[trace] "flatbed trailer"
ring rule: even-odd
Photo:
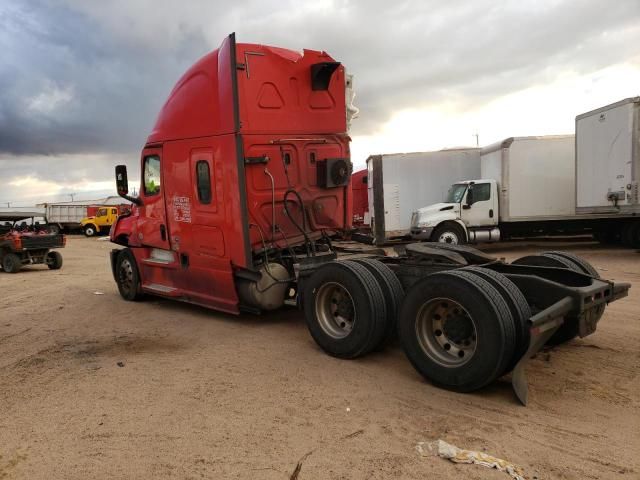
[[[291,306],[301,308],[311,336],[327,354],[353,360],[385,346],[397,335],[410,362],[425,378],[445,388],[463,392],[474,391],[509,373],[518,398],[525,404],[528,397],[525,369],[527,360],[547,342],[558,343],[594,332],[607,304],[626,295],[630,285],[600,279],[593,267],[578,257],[560,252],[547,252],[504,263],[471,248],[456,245],[408,244],[400,255],[362,254],[339,257],[330,233],[351,229],[351,167],[348,130],[351,80],[342,66],[325,52],[305,50],[301,53],[257,44],[237,44],[231,34],[219,49],[205,56],[186,72],[170,95],[141,154],[140,197],[128,196],[127,167],[116,166],[117,193],[134,204],[130,213],[119,216],[109,235],[112,242],[120,246],[111,251],[111,266],[121,297],[134,302],[152,294],[235,314],[246,312],[257,314]]]

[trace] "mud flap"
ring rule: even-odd
[[[563,323],[564,316],[572,309],[573,302],[571,298],[567,296],[530,318],[530,340],[528,349],[513,369],[511,382],[515,393],[518,399],[523,405],[527,405],[528,399],[528,382],[526,374],[526,367],[529,360],[532,357],[544,346],[547,341]]]

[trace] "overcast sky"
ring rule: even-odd
[[[187,1],[136,0],[1,0],[0,13],[0,201],[23,205],[54,198],[92,198],[113,192],[113,165],[124,162],[136,170],[139,152],[169,91],[186,68],[208,51],[216,48],[227,34],[235,30],[239,42],[265,43],[298,50],[304,48],[326,50],[354,74],[360,117],[352,123],[352,151],[355,167],[362,167],[368,154],[426,150],[474,144],[477,132],[482,146],[509,136],[572,133],[576,114],[640,93],[640,0],[544,0],[350,1],[191,0]]]

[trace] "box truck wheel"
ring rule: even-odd
[[[354,262],[331,262],[320,267],[305,281],[303,301],[306,322],[310,333],[318,345],[327,353],[335,357],[351,359],[364,355],[380,344],[386,330],[387,317],[383,292],[375,278],[365,267]]]
[[[84,231],[85,236],[90,237],[92,237],[96,234],[96,230],[97,231],[95,226],[91,224],[89,224],[85,226],[83,231]]]
[[[368,258],[358,259],[353,261],[362,265],[374,276],[381,288],[384,297],[387,316],[386,328],[382,344],[391,341],[396,337],[397,325],[397,318],[402,301],[404,297],[404,290],[397,276],[387,265],[380,261]]]
[[[471,272],[487,281],[499,291],[508,306],[514,321],[516,340],[514,355],[503,373],[506,374],[512,370],[528,349],[530,340],[530,328],[528,322],[532,315],[531,310],[524,295],[514,283],[504,275],[489,269],[475,266],[462,268],[462,270]]]
[[[116,279],[120,295],[126,300],[131,301],[139,300],[142,296],[140,277],[134,255],[128,248],[121,250],[117,257],[116,264]]]
[[[61,268],[63,264],[63,257],[59,252],[55,251],[51,251],[47,253],[46,259],[46,263],[49,269],[53,270],[57,270]]]
[[[432,241],[440,243],[444,243],[461,245],[467,243],[465,232],[460,226],[454,223],[446,223],[437,227],[432,235]]]
[[[21,260],[19,256],[13,253],[8,253],[3,256],[2,261],[2,267],[5,272],[10,273],[16,273],[22,268],[22,264]]]
[[[461,392],[470,392],[483,387],[502,375],[513,356],[516,345],[516,333],[513,319],[506,302],[497,289],[484,279],[470,272],[456,270],[432,274],[415,283],[406,294],[399,319],[399,336],[405,353],[418,372],[437,385]]]
[[[61,230],[58,224],[48,224],[47,227],[48,231],[53,234],[59,234]]]

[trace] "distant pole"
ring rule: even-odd
[[[74,200],[75,193],[70,193],[69,195],[71,198],[72,203]]]
[[[7,206],[7,208],[10,208],[10,202],[6,202]]]
[[[479,133],[476,133],[472,135],[476,138],[476,147],[479,147]]]

